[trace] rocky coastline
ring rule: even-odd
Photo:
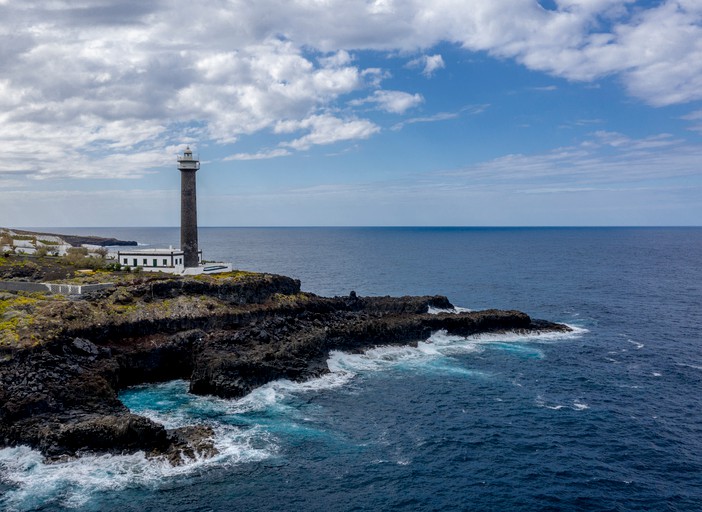
[[[0,294],[0,317],[9,317],[0,350],[0,446],[28,445],[41,451],[49,461],[89,453],[123,453],[143,450],[150,456],[164,456],[175,465],[196,456],[210,456],[216,452],[208,426],[196,426],[171,430],[149,419],[131,413],[118,399],[119,390],[136,384],[182,379],[190,381],[190,393],[239,398],[265,383],[282,378],[300,381],[328,373],[326,362],[331,350],[360,352],[373,346],[415,344],[441,329],[457,335],[510,331],[525,332],[570,330],[567,326],[534,319],[522,312],[494,310],[458,313],[452,312],[429,313],[430,307],[448,311],[454,308],[446,297],[359,297],[352,291],[348,296],[328,298],[301,292],[299,281],[283,276],[239,272],[217,278],[140,278],[108,290],[81,297],[33,297],[7,293]]]
[[[117,246],[137,246],[139,242],[133,241],[127,241],[118,239],[111,237],[104,237],[92,235],[68,235],[52,233],[13,229],[13,233],[21,236],[38,238],[45,237],[50,237],[59,238],[74,247],[80,247],[83,245],[88,245],[104,247]]]

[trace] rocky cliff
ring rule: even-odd
[[[481,312],[428,314],[429,307],[452,309],[447,297],[357,297],[353,292],[347,297],[326,298],[300,292],[300,282],[286,277],[263,274],[236,273],[220,278],[186,278],[137,281],[79,300],[60,297],[25,297],[7,294],[0,297],[0,313],[19,321],[8,324],[4,345],[0,345],[0,446],[26,444],[40,449],[48,458],[72,456],[85,452],[131,452],[144,449],[148,454],[165,456],[175,463],[195,454],[213,454],[209,429],[196,426],[170,431],[150,420],[130,413],[118,399],[117,392],[125,386],[180,378],[189,380],[191,393],[240,398],[256,387],[279,378],[302,380],[327,373],[326,361],[331,350],[360,351],[378,345],[417,343],[441,328],[458,335],[503,331],[568,330],[566,326],[534,320],[522,312],[490,310]]]

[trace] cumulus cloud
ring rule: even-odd
[[[344,119],[327,114],[342,105],[363,108],[364,101],[349,105],[350,95],[367,96],[366,103],[399,115],[420,104],[422,96],[400,91],[377,91],[368,97],[364,90],[379,87],[390,74],[380,67],[362,69],[353,53],[368,50],[389,54],[421,55],[411,61],[428,77],[446,65],[435,46],[445,41],[465,49],[519,62],[530,69],[571,80],[592,81],[605,76],[616,76],[631,95],[655,107],[702,100],[702,3],[696,0],[668,0],[640,6],[631,0],[555,0],[553,9],[544,9],[536,0],[435,0],[431,2],[416,0],[324,0],[202,1],[195,10],[189,1],[150,2],[105,0],[0,2],[0,138],[8,149],[0,171],[30,177],[134,177],[169,161],[175,141],[201,138],[224,144],[261,131],[276,131],[283,120],[309,132],[283,146],[300,150],[319,144],[370,137],[380,129],[371,121],[357,118],[358,112],[349,112]]]
[[[319,58],[318,60],[323,66],[328,67],[341,67],[345,66],[349,64],[353,61],[353,57],[345,50],[339,50],[331,55]]]
[[[318,67],[301,53],[300,49],[288,41],[271,39],[260,44],[236,51],[220,52],[213,54],[193,54],[192,72],[199,78],[179,90],[171,101],[170,108],[187,118],[206,119],[211,138],[221,142],[230,142],[242,134],[249,134],[271,127],[281,118],[305,116],[317,106],[324,105],[341,95],[353,91],[361,85],[358,68],[347,65],[351,60],[341,57],[322,59],[325,65]]]

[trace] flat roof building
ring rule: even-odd
[[[162,270],[166,269],[179,272],[183,271],[185,267],[184,262],[184,251],[171,247],[168,249],[148,249],[138,250],[118,251],[117,256],[117,260],[122,266],[135,268],[140,267],[145,270]],[[196,255],[198,264],[202,263],[202,251],[198,251]]]

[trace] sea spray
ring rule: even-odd
[[[468,378],[489,378],[487,373],[466,368],[464,361],[454,357],[494,349],[503,350],[506,345],[514,346],[514,355],[523,357],[532,351],[531,345],[575,338],[587,331],[576,327],[572,333],[540,333],[525,335],[514,333],[487,334],[465,337],[449,335],[444,331],[439,331],[415,346],[381,346],[356,354],[333,351],[328,360],[329,374],[303,382],[278,380],[260,387],[241,399],[234,400],[188,394],[188,382],[179,380],[156,384],[135,386],[122,392],[119,398],[134,412],[173,428],[196,424],[208,424],[215,433],[214,444],[220,454],[208,459],[199,458],[175,467],[161,459],[148,458],[142,453],[126,455],[87,455],[60,463],[46,464],[39,452],[26,447],[7,448],[0,451],[3,484],[10,486],[0,503],[7,510],[30,510],[51,504],[67,508],[85,508],[100,493],[136,488],[157,489],[208,470],[266,460],[279,455],[283,444],[293,438],[317,438],[332,435],[317,428],[314,421],[309,421],[309,405],[299,402],[300,396],[342,388],[356,377],[372,378],[374,373],[392,371],[449,375]],[[588,408],[585,404],[575,401],[568,406],[576,411]],[[561,404],[552,405],[539,400],[537,405],[561,409]]]

